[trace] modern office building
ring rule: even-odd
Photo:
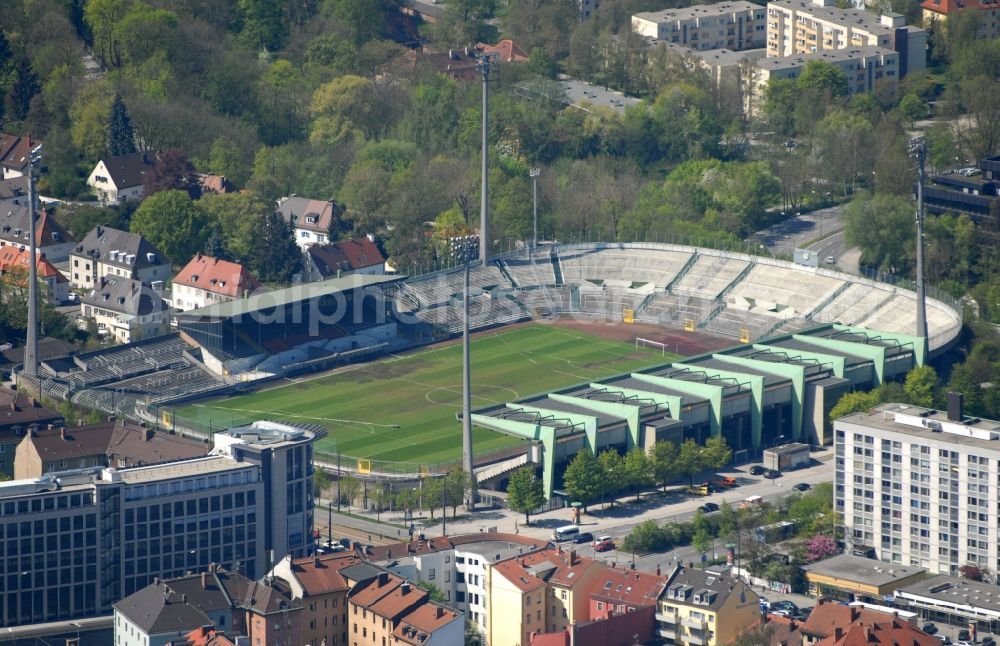
[[[923,70],[926,65],[927,32],[920,28],[906,25],[903,16],[896,14],[878,16],[863,9],[839,9],[833,0],[772,0],[767,6],[767,57],[774,57],[870,46],[893,50],[899,53],[899,76]]]
[[[764,47],[766,42],[766,10],[763,6],[742,0],[735,0],[713,4],[667,9],[661,11],[637,13],[632,16],[632,30],[645,37],[687,47],[693,50],[706,50],[721,49],[742,50]]]
[[[258,422],[215,435],[215,445],[209,456],[149,466],[121,469],[102,467],[47,473],[40,477],[0,483],[0,561],[5,572],[0,600],[0,624],[7,626],[77,618],[108,611],[113,603],[148,585],[156,577],[174,577],[220,564],[251,579],[262,576],[276,559],[290,553],[295,558],[310,553],[312,544],[312,442],[323,432],[267,422]]]
[[[1000,472],[1000,422],[963,416],[960,395],[950,394],[948,413],[900,404],[884,404],[870,411],[851,414],[834,422],[836,459],[835,506],[843,521],[848,549],[873,549],[880,560],[925,568],[932,573],[957,575],[959,568],[969,563],[995,570],[1000,562],[998,546],[998,476]]]

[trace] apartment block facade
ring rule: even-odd
[[[959,567],[971,563],[995,570],[1000,564],[1000,551],[997,544],[1000,498],[1000,422],[963,416],[960,399],[951,400],[948,413],[898,404],[884,404],[871,411],[850,415],[835,421],[836,478],[835,483],[835,510],[842,516],[848,548],[874,549],[879,560],[922,567],[933,573],[957,575]]]
[[[730,643],[760,619],[759,598],[742,580],[708,571],[678,566],[671,574],[658,603],[656,615],[658,636],[668,643],[690,646],[713,646]]]
[[[151,583],[155,577],[175,577],[219,563],[252,579],[263,575],[276,555],[305,556],[312,548],[312,527],[311,444],[320,433],[267,422],[260,422],[215,435],[215,446],[209,456],[150,466],[121,469],[100,467],[49,473],[40,477],[0,483],[0,559],[5,573],[0,600],[0,624],[7,626],[78,618],[108,611],[113,603]]]
[[[841,9],[835,6],[834,0],[775,0],[767,4],[766,48],[768,57],[786,56],[861,47],[878,47],[895,51],[899,54],[899,76],[923,70],[926,65],[927,32],[922,29],[904,24],[904,18],[897,14],[877,16],[862,9]]]
[[[649,12],[637,13],[632,16],[632,30],[645,37],[690,48],[699,51],[718,49],[742,50],[763,47],[766,41],[766,11],[764,7],[742,0]]]

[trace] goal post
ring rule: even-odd
[[[665,357],[666,349],[666,344],[661,342],[656,341],[640,337],[635,337],[635,349],[637,352],[640,347],[652,347],[661,349],[661,355]]]

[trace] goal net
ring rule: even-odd
[[[646,347],[657,348],[661,350],[661,355],[665,356],[666,350],[666,344],[661,342],[656,341],[640,337],[635,337],[635,348],[637,352],[640,347]]]

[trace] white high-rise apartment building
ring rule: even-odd
[[[977,564],[996,572],[1000,564],[997,539],[1000,493],[1000,422],[962,416],[960,398],[951,396],[948,413],[899,404],[886,404],[869,411],[849,415],[834,422],[836,459],[835,508],[842,517],[848,549],[874,549],[879,560],[919,566],[936,573],[955,575],[964,564]]]

